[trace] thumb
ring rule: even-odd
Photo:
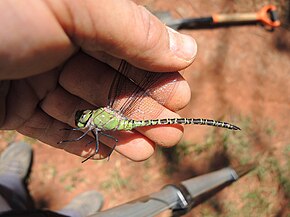
[[[123,59],[140,68],[153,71],[171,71],[180,70],[191,64],[196,54],[197,48],[195,40],[189,36],[181,34],[167,27],[159,20],[147,10],[143,7],[137,5],[133,2],[128,0],[105,0],[91,1],[69,1],[69,7],[71,11],[72,19],[73,23],[68,23],[64,26],[67,28],[67,33],[73,32],[71,36],[80,47],[87,53],[97,58],[99,53],[106,53],[118,58]]]

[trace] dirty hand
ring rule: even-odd
[[[122,58],[139,69],[164,72],[181,70],[191,64],[196,54],[196,43],[191,37],[180,34],[167,28],[156,18],[145,9],[128,0],[68,1],[48,1],[0,1],[0,10],[1,25],[0,34],[0,67],[1,71],[0,76],[0,119],[1,129],[16,130],[21,133],[80,156],[90,156],[94,151],[94,144],[86,145],[93,139],[89,136],[78,142],[58,144],[59,140],[77,138],[82,132],[70,131],[60,131],[60,129],[74,126],[74,116],[76,111],[80,109],[96,107],[104,104],[116,69]],[[166,146],[174,145],[180,138],[182,134],[182,127],[168,127],[149,128],[120,136],[116,150],[128,158],[139,161],[148,158],[153,152],[156,143]],[[160,117],[177,117],[175,111],[185,106],[189,99],[190,93],[187,83],[183,81],[178,81],[177,88]],[[110,150],[107,146],[101,145],[100,150],[95,159],[106,157]]]

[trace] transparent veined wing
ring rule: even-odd
[[[120,65],[112,83],[108,99],[108,106],[116,110],[121,114],[128,118],[137,119],[152,118],[156,118],[162,110],[160,106],[156,106],[156,100],[160,105],[165,105],[168,100],[173,94],[177,84],[177,80],[181,78],[176,72],[162,73],[150,72],[138,69],[132,66],[125,61],[121,61]]]

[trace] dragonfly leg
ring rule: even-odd
[[[76,131],[80,131],[84,128],[63,128],[58,130],[65,131],[70,131],[68,130]]]
[[[96,145],[95,144],[96,149],[95,147],[95,152],[91,155],[82,161],[82,163],[86,162],[88,160],[94,156],[94,155],[98,153],[99,149],[99,145],[98,132],[99,130],[96,128],[92,130],[92,133],[95,139],[94,141],[97,143],[95,143]],[[91,144],[93,141],[91,141],[87,144],[85,145],[87,145]]]
[[[95,154],[98,153],[99,149],[99,140],[98,131],[99,131],[96,127],[92,132],[94,136],[96,143]]]
[[[91,155],[83,160],[82,163],[86,162],[88,160],[94,156],[95,154],[95,153]]]
[[[77,131],[81,131],[85,128],[81,128],[77,127],[75,128],[63,128],[58,130],[62,130],[60,131],[65,130],[70,131],[68,130]]]
[[[113,140],[114,140],[115,143],[114,144],[112,148],[111,147],[111,151],[108,155],[108,159],[109,161],[110,157],[116,146],[118,141],[119,140],[114,137],[108,134],[103,133],[105,132],[100,131],[100,134],[109,138]]]
[[[84,134],[79,137],[75,139],[67,140],[63,140],[57,143],[58,144],[60,144],[68,142],[73,142],[78,141],[85,137],[92,129],[90,127],[86,132],[82,133]]]
[[[100,131],[99,133],[102,135],[107,137],[115,141],[116,142],[118,142],[118,139],[108,134],[103,133],[105,132]]]

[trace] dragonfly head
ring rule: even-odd
[[[75,125],[79,128],[84,128],[92,115],[92,110],[80,110],[76,112],[75,117]]]

